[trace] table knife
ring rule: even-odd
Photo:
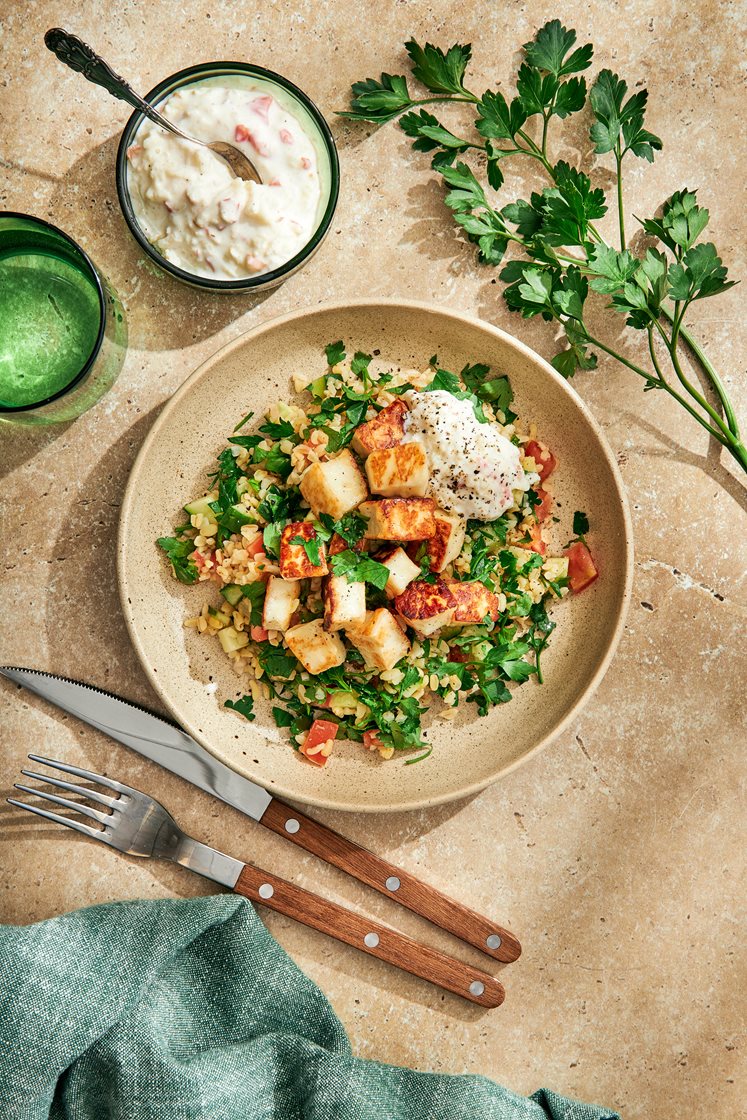
[[[25,688],[257,821],[263,826],[340,869],[493,958],[506,964],[519,958],[521,946],[514,934],[361,846],[275,798],[262,787],[240,775],[214,757],[176,724],[98,687],[28,668],[0,666],[0,675]]]

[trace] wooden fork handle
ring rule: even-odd
[[[486,1008],[498,1007],[506,996],[503,987],[495,978],[462,962],[379,923],[370,920],[339,905],[252,865],[246,864],[233,890],[249,899],[284,914],[305,925],[320,931]]]
[[[498,961],[507,963],[517,960],[522,950],[517,938],[509,931],[375,854],[274,798],[261,817],[261,824],[418,914]]]

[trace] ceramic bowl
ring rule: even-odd
[[[421,808],[474,794],[539,751],[574,720],[608,667],[623,628],[632,575],[632,544],[629,512],[616,462],[596,422],[574,390],[536,353],[502,330],[468,316],[424,303],[377,300],[328,305],[266,322],[226,346],[192,374],[159,415],[134,464],[124,498],[120,528],[118,570],[122,605],[131,637],[150,682],[176,720],[215,756],[277,795],[303,803],[345,810],[377,812]],[[591,527],[588,540],[601,574],[592,587],[555,605],[553,616],[558,625],[543,656],[544,685],[531,680],[515,691],[513,700],[479,719],[472,704],[462,704],[456,721],[425,718],[433,753],[424,761],[406,766],[406,753],[385,761],[355,742],[338,743],[326,768],[311,767],[289,744],[286,731],[276,728],[268,705],[258,705],[256,720],[250,724],[222,705],[243,690],[218,642],[183,627],[184,620],[217,594],[210,584],[184,586],[176,582],[154,541],[180,523],[182,503],[206,491],[206,478],[237,421],[251,408],[258,418],[277,399],[295,399],[290,379],[294,371],[322,370],[324,345],[342,338],[349,349],[381,354],[381,363],[423,368],[435,352],[442,367],[458,371],[468,362],[487,362],[497,373],[510,375],[519,416],[531,421],[558,459],[553,485],[559,524],[553,526],[556,549],[567,543],[574,510],[586,511]]]

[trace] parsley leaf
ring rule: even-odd
[[[534,40],[524,44],[525,57],[530,65],[550,73],[557,78],[586,69],[590,66],[594,47],[589,43],[576,49],[572,54],[568,53],[575,44],[577,37],[575,30],[564,28],[556,18],[544,25],[538,32]]]
[[[652,162],[654,157],[653,152],[662,148],[662,140],[642,127],[649,92],[645,89],[640,90],[624,101],[628,84],[607,68],[600,72],[590,92],[590,100],[596,120],[590,130],[590,135],[595,144],[595,150],[599,155],[617,149],[621,158],[630,150],[634,155]]]
[[[406,79],[402,76],[398,76],[382,73],[379,81],[369,78],[354,83],[352,87],[353,96],[350,110],[337,114],[344,118],[372,121],[379,124],[391,120],[410,106],[411,102]],[[338,363],[330,361],[330,366]]]
[[[464,75],[471,56],[471,45],[454,45],[445,53],[439,48],[427,43],[423,48],[413,39],[406,42],[405,47],[414,65],[412,71],[415,78],[420,81],[433,92],[462,95],[469,93],[463,83]]]
[[[290,539],[290,544],[298,545],[302,546],[311,564],[318,568],[321,564],[320,545],[319,541],[315,536],[308,539],[298,535]]]
[[[251,604],[250,625],[255,626],[261,626],[263,618],[263,607],[266,590],[266,584],[262,580],[240,586],[242,596],[248,600]]]
[[[196,582],[198,577],[198,570],[195,563],[188,558],[195,550],[194,542],[190,540],[179,540],[173,537],[162,537],[157,539],[157,544],[165,553],[171,564],[174,575],[181,583],[190,584]]]
[[[297,439],[293,425],[288,421],[282,419],[278,422],[267,421],[260,427],[258,431],[275,440],[286,439]]]
[[[325,348],[325,353],[329,367],[331,368],[341,363],[346,357],[345,347],[342,341],[338,341],[328,344]]]
[[[245,717],[250,722],[256,718],[253,709],[253,697],[249,695],[244,695],[237,701],[227,700],[224,705],[225,707],[236,711]]]
[[[426,386],[424,391],[429,392],[439,390],[447,391],[455,395],[462,391],[462,386],[458,377],[453,373],[442,369],[438,369],[431,382]]]
[[[373,356],[359,351],[355,353],[354,357],[351,362],[351,372],[362,379],[365,394],[371,389],[371,379],[368,369]],[[366,402],[358,402],[359,409]],[[348,408],[348,420],[350,420],[350,408]],[[366,410],[364,406],[362,410],[364,415]]]
[[[372,584],[380,590],[384,588],[390,576],[389,570],[385,565],[351,549],[346,549],[331,557],[329,562],[333,574],[337,576],[345,576],[350,583],[364,581]]]

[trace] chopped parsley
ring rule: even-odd
[[[254,701],[251,695],[243,695],[239,700],[235,701],[229,700],[225,701],[224,706],[237,712],[245,717],[250,722],[256,718],[253,708]]]
[[[198,575],[198,570],[196,565],[189,557],[195,550],[194,542],[190,540],[180,540],[174,537],[162,537],[157,540],[157,544],[165,553],[171,564],[174,575],[182,583],[191,584],[197,581]]]
[[[365,582],[373,584],[378,589],[383,589],[388,581],[390,574],[389,569],[383,564],[351,549],[346,549],[330,558],[330,566],[334,575],[346,577],[349,583],[356,582]]]

